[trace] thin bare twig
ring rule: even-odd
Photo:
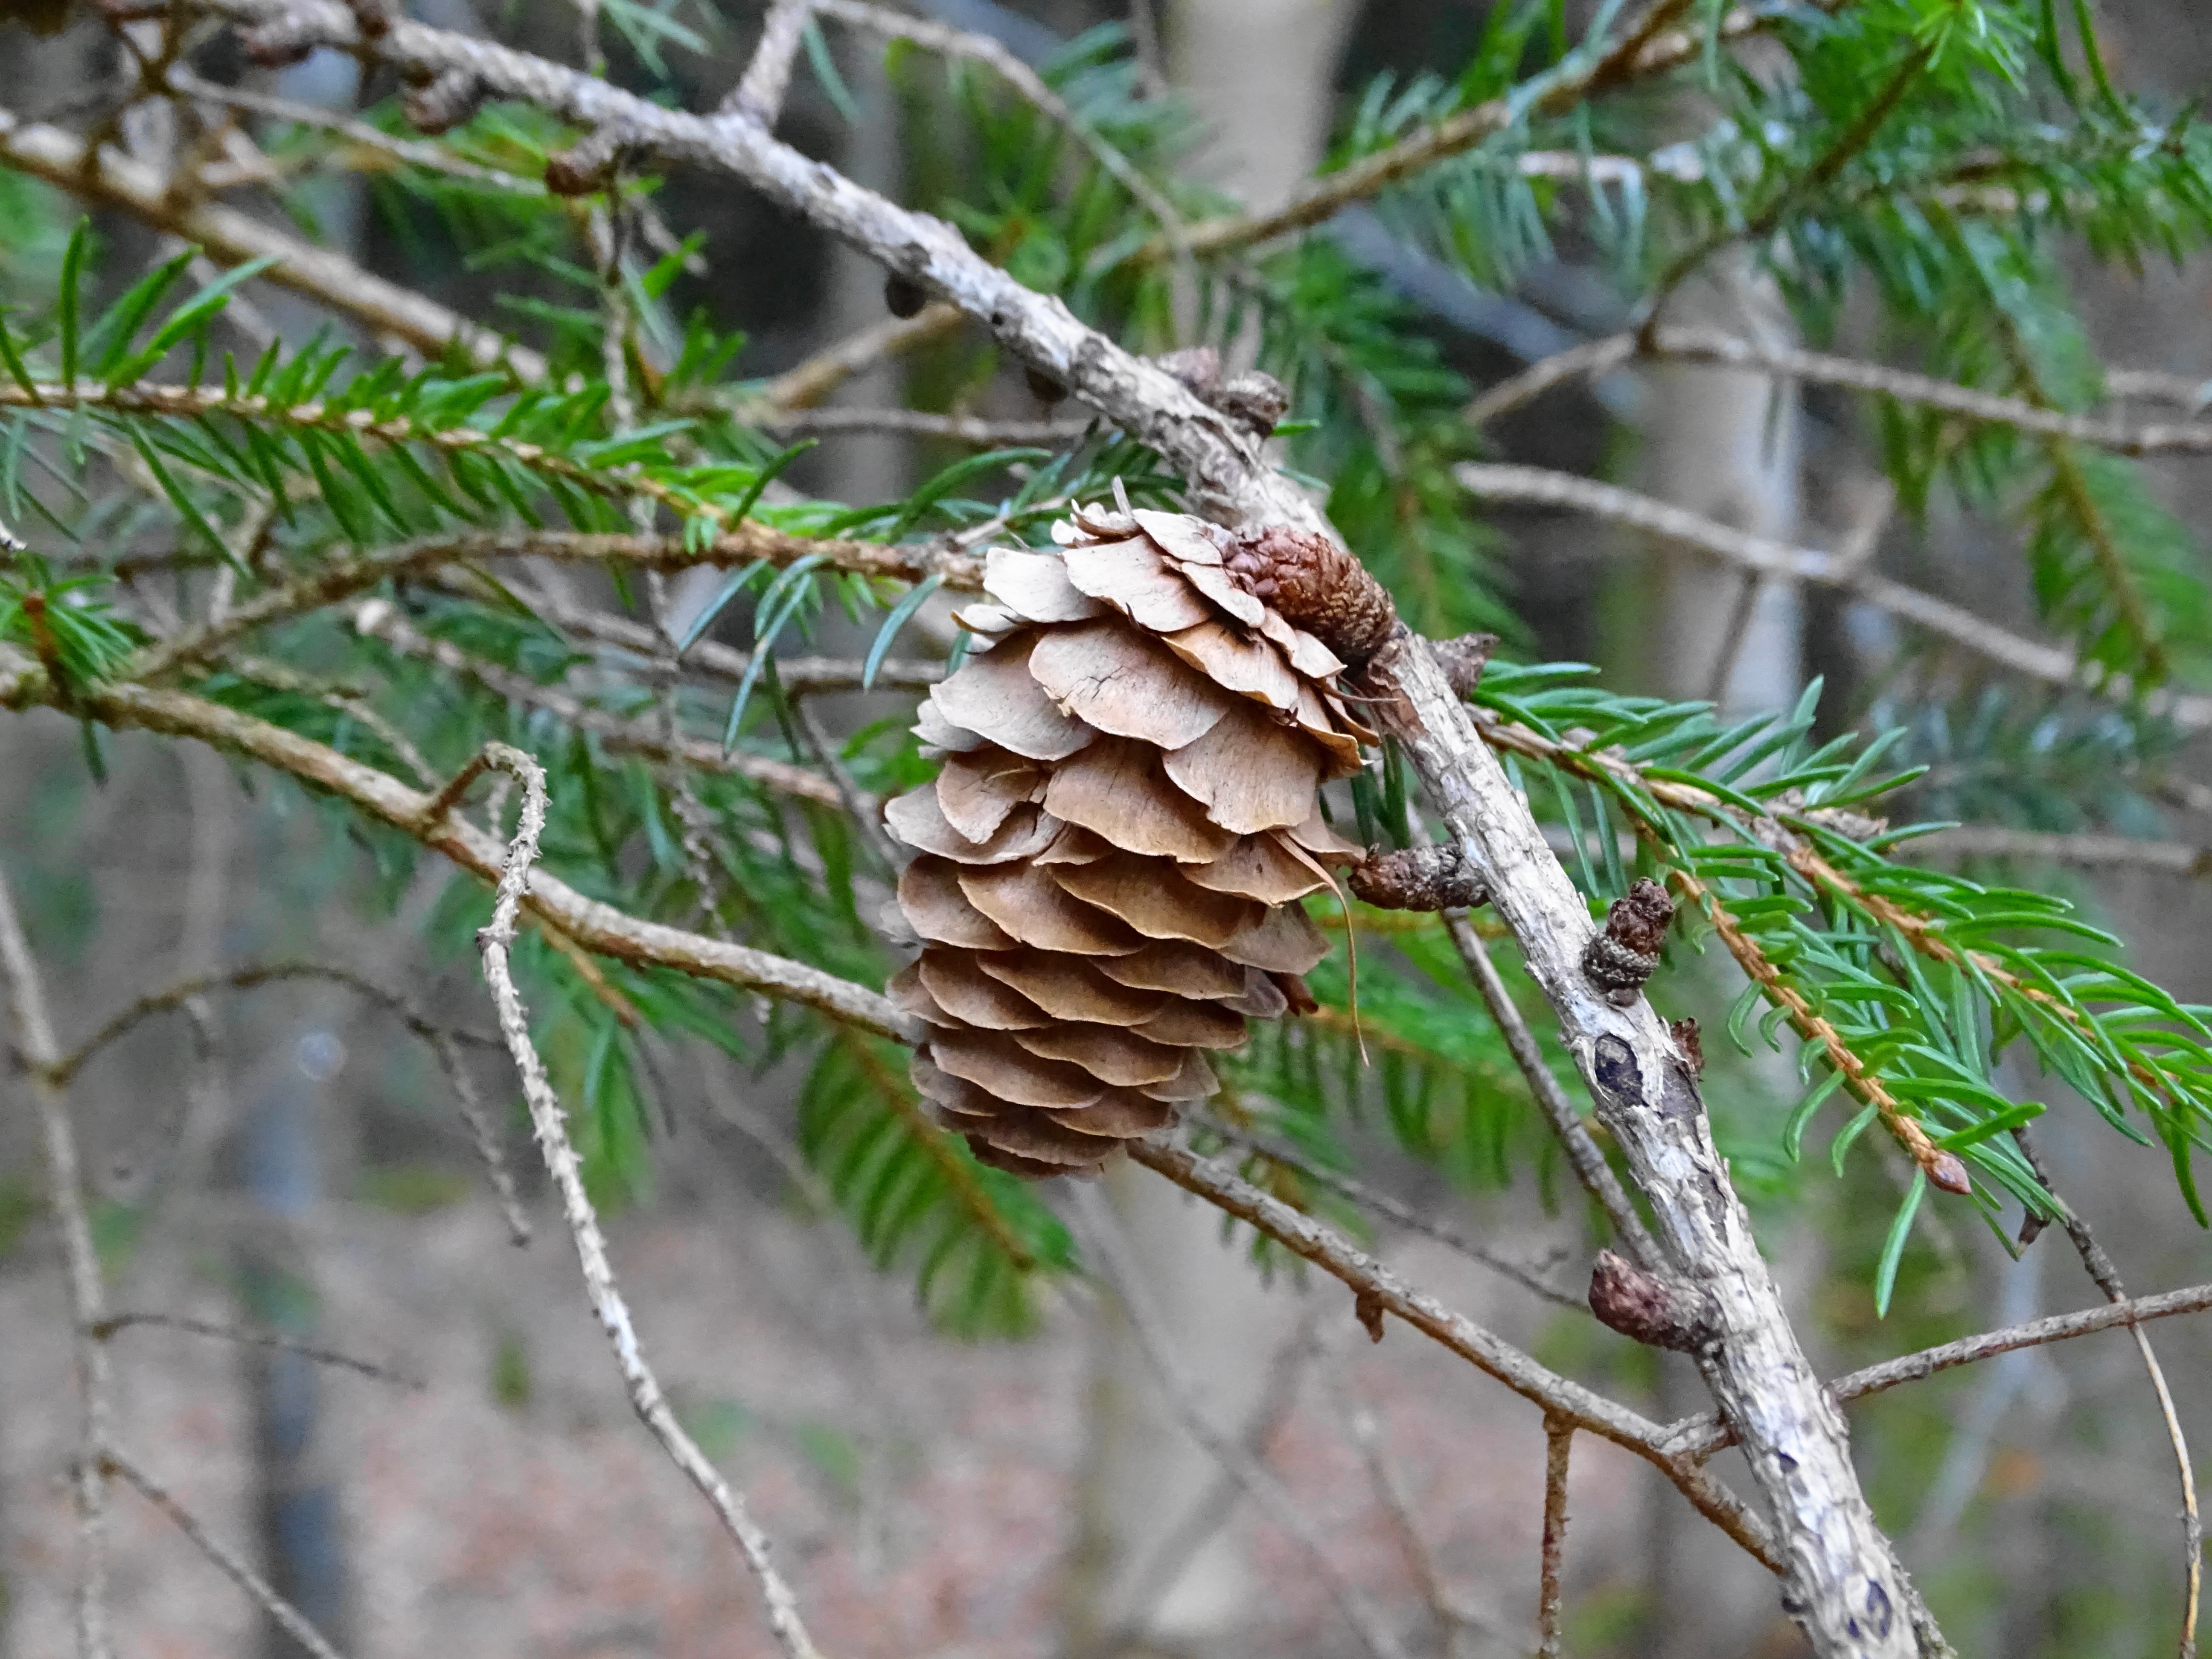
[[[902,356],[951,336],[963,325],[965,315],[958,307],[936,301],[909,319],[889,318],[864,328],[763,384],[754,396],[718,404],[739,418],[773,422],[779,415],[816,407],[848,380],[888,357]]]
[[[1539,1659],[1559,1659],[1563,1596],[1562,1565],[1568,1522],[1567,1487],[1574,1425],[1552,1416],[1546,1420],[1547,1456],[1540,1552],[1537,1650]]]
[[[2185,1605],[2182,1629],[2178,1645],[2179,1659],[2196,1659],[2202,1593],[2203,1537],[2192,1458],[2164,1370],[2138,1319],[2125,1321],[2151,1382],[2176,1462],[2180,1494],[2185,1566]],[[2088,1274],[2112,1304],[2121,1305],[2129,1301],[2117,1267],[2081,1216],[2059,1196],[2031,1134],[2024,1126],[2011,1132],[2039,1182],[2056,1203],[2059,1219]]]
[[[1344,1576],[1321,1531],[1270,1472],[1244,1446],[1214,1427],[1159,1323],[1114,1214],[1094,1188],[1085,1184],[1074,1193],[1073,1212],[1085,1253],[1117,1298],[1170,1406],[1187,1432],[1305,1552],[1339,1611],[1373,1659],[1403,1659],[1402,1650],[1377,1610]]]
[[[108,1568],[106,1458],[112,1444],[112,1407],[108,1356],[94,1331],[106,1315],[104,1286],[84,1196],[77,1142],[64,1089],[51,1075],[58,1054],[40,972],[21,927],[5,873],[0,873],[0,979],[5,981],[18,1050],[28,1062],[30,1091],[40,1127],[47,1169],[48,1197],[63,1238],[72,1318],[74,1359],[80,1413],[78,1444],[72,1474],[78,1517],[80,1557],[74,1597],[76,1639],[79,1659],[106,1659],[111,1650],[106,1602]]]
[[[2011,672],[2053,685],[2081,689],[2124,702],[2135,695],[2128,678],[2083,661],[2071,652],[2026,639],[1950,603],[1849,564],[1841,556],[1769,540],[1617,486],[1537,467],[1468,463],[1454,469],[1458,480],[1480,499],[1563,507],[1631,526],[1754,574],[1836,588],[1917,628],[1968,649]],[[2146,706],[2191,732],[2212,728],[2212,697],[2160,689],[2140,699]]]
[[[104,1341],[125,1328],[144,1326],[168,1328],[252,1346],[294,1353],[315,1362],[344,1369],[414,1391],[423,1391],[429,1386],[424,1378],[332,1349],[307,1343],[279,1334],[243,1325],[204,1321],[186,1316],[148,1310],[136,1310],[108,1315],[92,1327],[93,1334]]]
[[[175,1498],[119,1450],[111,1446],[101,1455],[102,1471],[130,1486],[180,1530],[209,1559],[314,1659],[343,1659],[312,1623],[240,1557],[216,1539]]]
[[[890,39],[905,40],[941,55],[980,63],[989,68],[1024,99],[1077,140],[1102,169],[1123,187],[1160,226],[1171,244],[1180,244],[1185,224],[1171,201],[1120,151],[1095,131],[1030,66],[998,40],[859,0],[813,0],[815,9],[842,22]]]
[[[764,413],[757,422],[780,437],[885,433],[957,442],[987,449],[1007,447],[1054,447],[1079,441],[1090,428],[1089,422],[1072,421],[1012,421],[895,408],[836,408]]]
[[[520,907],[531,883],[548,806],[544,773],[534,760],[508,745],[494,744],[483,750],[484,763],[513,776],[523,790],[516,834],[508,846],[489,923],[477,935],[484,969],[506,1042],[516,1066],[538,1139],[577,1249],[586,1290],[608,1338],[636,1413],[683,1473],[700,1490],[740,1551],[763,1595],[770,1628],[787,1659],[821,1659],[800,1614],[796,1597],[771,1559],[770,1546],[738,1493],[726,1482],[681,1426],[642,1353],[626,1303],[620,1293],[560,1103],[530,1036],[527,1017],[507,962]]]
[[[1549,1369],[1405,1282],[1333,1231],[1243,1180],[1225,1167],[1158,1136],[1130,1144],[1129,1157],[1245,1222],[1474,1364],[1516,1394],[1653,1463],[1709,1519],[1769,1569],[1781,1571],[1781,1560],[1765,1527],[1734,1495],[1687,1462],[1658,1450],[1659,1430],[1638,1413]]]
[[[1446,914],[1445,923],[1451,939],[1530,1089],[1559,1140],[1579,1182],[1606,1212],[1624,1251],[1648,1271],[1657,1271],[1662,1259],[1641,1217],[1583,1120],[1545,1060],[1531,1030],[1516,1006],[1483,942],[1464,914]]]
[[[1380,1215],[1407,1231],[1434,1240],[1502,1275],[1554,1305],[1586,1309],[1585,1297],[1560,1291],[1525,1264],[1485,1248],[1389,1195],[1348,1176],[1320,1168],[1279,1145],[1224,1121],[1218,1114],[1208,1114],[1200,1120],[1206,1132],[1295,1173],[1300,1178],[1334,1192],[1354,1205]]]
[[[772,131],[781,112],[798,52],[816,7],[815,0],[774,0],[764,21],[761,37],[737,87],[725,98],[717,112],[745,119]]]
[[[149,1017],[178,1009],[189,1009],[195,1000],[215,988],[246,989],[270,983],[303,979],[320,980],[346,986],[389,1012],[426,1044],[445,1075],[515,1244],[527,1244],[532,1232],[496,1134],[458,1048],[462,1040],[487,1047],[499,1047],[498,1039],[443,1026],[429,1020],[402,996],[344,967],[307,962],[287,962],[245,967],[221,975],[198,976],[137,999],[55,1063],[50,1074],[58,1085],[66,1085],[95,1054]]]

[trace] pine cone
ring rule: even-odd
[[[1319,817],[1320,784],[1358,769],[1360,742],[1374,740],[1333,691],[1342,661],[1225,574],[1219,531],[1183,514],[1083,510],[1054,530],[1060,553],[1000,548],[987,555],[984,602],[957,611],[979,653],[931,692],[915,730],[945,763],[937,781],[889,804],[890,831],[917,853],[900,878],[897,905],[924,950],[887,988],[893,1000],[929,1027],[912,1069],[916,1086],[985,1162],[1033,1178],[1097,1170],[1125,1139],[1162,1127],[1218,1085],[1206,1054],[1242,1045],[1247,1017],[1279,1018],[1289,1005],[1284,988],[1326,955],[1326,940],[1297,902],[1325,884],[1322,864],[1358,856]]]
[[[1234,534],[1224,567],[1246,590],[1276,610],[1287,621],[1312,635],[1348,665],[1361,665],[1386,643],[1397,623],[1391,597],[1350,551],[1319,532],[1271,526]]]

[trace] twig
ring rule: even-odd
[[[1980,1334],[1873,1364],[1833,1381],[1828,1389],[1839,1401],[1846,1403],[2007,1352],[2075,1339],[2109,1329],[2212,1309],[2212,1283],[2058,1315]],[[1734,1443],[1733,1433],[1709,1415],[1686,1419],[1668,1428],[1664,1440],[1669,1449],[1702,1460]]]
[[[406,787],[387,775],[284,728],[187,694],[115,684],[92,692],[79,706],[93,718],[108,725],[193,738],[266,764],[336,795],[488,880],[502,866],[500,842],[457,816],[428,816],[434,798]],[[805,963],[632,916],[577,891],[542,870],[535,875],[527,901],[532,909],[583,950],[642,965],[655,965],[799,1002],[879,1035],[911,1042],[914,1024],[877,994]],[[20,653],[0,646],[0,708],[47,700],[43,671]]]
[[[889,870],[897,871],[905,860],[884,829],[882,800],[860,787],[839,753],[839,746],[808,700],[793,698],[793,715],[807,744],[833,782],[835,795],[869,848]]]
[[[314,1659],[342,1659],[340,1655],[301,1612],[280,1595],[241,1558],[216,1540],[172,1495],[118,1449],[111,1447],[101,1455],[102,1471],[130,1486],[179,1529],[203,1553]]]
[[[48,1194],[63,1239],[72,1317],[73,1348],[80,1416],[78,1444],[72,1474],[78,1517],[80,1557],[75,1590],[75,1632],[79,1659],[106,1659],[111,1651],[106,1602],[108,1571],[106,1457],[112,1448],[112,1407],[108,1356],[94,1330],[106,1314],[100,1269],[84,1197],[77,1142],[63,1087],[50,1074],[58,1054],[40,975],[3,873],[0,875],[0,979],[5,981],[17,1047],[28,1062],[30,1093],[40,1125],[47,1169]]]
[[[93,1335],[104,1341],[122,1330],[136,1326],[161,1327],[256,1347],[295,1353],[315,1362],[344,1369],[414,1391],[425,1391],[429,1385],[424,1378],[337,1351],[306,1343],[283,1334],[240,1325],[214,1322],[162,1312],[136,1310],[109,1315],[91,1327]]]
[[[2052,685],[2087,690],[2118,701],[2136,700],[2188,731],[2212,729],[2212,697],[2156,689],[2136,700],[2129,678],[2084,662],[2071,652],[2023,638],[1946,601],[1847,564],[1841,556],[1765,539],[1632,491],[1565,473],[1529,466],[1466,463],[1454,470],[1460,483],[1481,499],[1564,507],[1638,528],[1757,574],[1836,588],[1924,630],[1965,647],[2010,671]]]
[[[2125,1321],[2151,1382],[2175,1459],[2181,1498],[2185,1563],[2185,1610],[2178,1650],[2179,1659],[2195,1659],[2202,1591],[2203,1536],[2191,1455],[2163,1369],[2139,1320]],[[2011,1132],[2039,1182],[2056,1203],[2059,1219],[2088,1275],[2115,1307],[2129,1301],[2118,1270],[2083,1218],[2059,1197],[2031,1135],[2024,1126]]]
[[[670,738],[664,720],[631,720],[590,708],[580,699],[413,629],[390,603],[372,599],[357,607],[353,618],[356,632],[386,644],[401,654],[430,663],[473,680],[508,702],[552,714],[564,725],[599,736],[611,750],[714,773],[747,778],[784,793],[830,805],[842,804],[837,787],[799,766],[738,750],[725,751],[717,744],[678,734]]]
[[[859,574],[913,580],[927,574],[942,574],[946,586],[963,590],[980,588],[982,562],[966,554],[924,544],[898,547],[844,539],[799,537],[750,520],[701,547],[686,549],[679,537],[522,530],[431,536],[364,554],[336,557],[290,582],[267,590],[219,620],[147,649],[128,667],[130,678],[151,680],[209,659],[250,631],[336,603],[384,582],[456,565],[505,558],[533,557],[567,562],[617,562],[647,569],[741,566],[760,560],[780,568],[815,554],[829,565]]]
[[[1008,447],[1054,447],[1078,441],[1089,430],[1089,422],[1065,421],[1012,421],[894,408],[836,408],[763,412],[757,423],[782,437],[885,433],[958,442],[985,449]]]
[[[1445,1580],[1425,1540],[1422,1536],[1396,1468],[1392,1465],[1376,1413],[1366,1403],[1352,1394],[1340,1375],[1335,1390],[1349,1437],[1362,1458],[1372,1492],[1431,1613],[1446,1656],[1454,1651],[1454,1638],[1461,1626],[1485,1627],[1503,1638],[1513,1638],[1516,1633],[1498,1629],[1493,1621],[1468,1607]]]
[[[272,255],[277,260],[261,278],[357,320],[372,333],[394,336],[433,360],[456,345],[479,368],[506,368],[525,383],[542,381],[546,370],[543,356],[508,341],[441,305],[370,273],[339,255],[284,232],[239,210],[170,191],[169,180],[110,146],[95,150],[59,128],[21,122],[13,112],[0,108],[0,164],[127,213],[205,251],[210,257],[229,267]]]
[[[678,1423],[641,1349],[628,1308],[616,1284],[594,1207],[587,1194],[561,1104],[552,1089],[530,1036],[527,1017],[507,963],[520,906],[531,883],[548,806],[544,770],[529,757],[505,744],[493,744],[483,750],[485,763],[514,777],[524,791],[517,829],[507,852],[489,922],[477,935],[484,969],[506,1042],[517,1068],[537,1136],[578,1252],[586,1290],[610,1341],[636,1413],[681,1470],[702,1492],[737,1544],[763,1595],[771,1630],[787,1659],[821,1659],[799,1612],[796,1597],[770,1559],[770,1547],[741,1498],[714,1468]]]
[[[627,617],[571,604],[549,593],[533,596],[532,609],[561,631],[649,659],[654,649],[655,631]],[[813,657],[777,658],[777,678],[786,691],[797,695],[862,690],[865,665],[858,659]],[[701,678],[734,686],[748,678],[751,655],[702,637],[684,655],[684,666]],[[925,690],[946,677],[943,662],[887,657],[878,665],[872,688],[880,690]]]
[[[984,64],[1052,121],[1064,129],[1159,225],[1172,245],[1181,243],[1185,222],[1164,193],[1116,149],[1082,120],[1030,65],[992,38],[953,28],[934,21],[906,15],[863,0],[813,0],[816,9],[842,22],[890,39],[902,40],[946,57],[963,58]]]
[[[1464,914],[1446,914],[1447,932],[1530,1089],[1559,1140],[1579,1182],[1606,1212],[1622,1248],[1639,1265],[1656,1272],[1662,1260],[1657,1246],[1589,1128],[1545,1060],[1531,1030],[1516,1006],[1483,942]]]
[[[1568,1522],[1567,1487],[1574,1425],[1553,1416],[1546,1420],[1547,1457],[1540,1551],[1538,1620],[1538,1659],[1559,1659],[1563,1593],[1561,1567]]]
[[[2058,864],[2093,869],[2136,869],[2196,879],[2212,878],[2212,848],[2181,842],[2142,840],[2124,836],[2096,833],[2056,833],[2021,830],[2002,826],[1970,825],[1944,830],[1912,841],[1915,856],[1989,857]]]
[[[859,331],[763,384],[753,396],[717,404],[740,418],[771,422],[779,415],[814,408],[848,380],[888,357],[901,356],[950,336],[962,325],[965,315],[958,307],[939,301],[929,304],[911,319],[891,318]]]
[[[1267,1139],[1224,1121],[1218,1114],[1208,1114],[1200,1120],[1206,1133],[1246,1150],[1413,1232],[1434,1240],[1502,1275],[1553,1304],[1584,1310],[1586,1297],[1558,1290],[1526,1265],[1481,1246],[1389,1195],[1348,1176],[1321,1168]]]
[[[815,0],[774,0],[763,23],[761,37],[737,87],[726,96],[716,112],[751,121],[766,130],[773,130],[781,112],[796,58],[816,6]]]
[[[1568,380],[1607,373],[1641,358],[1707,364],[1760,373],[1808,384],[1843,387],[1955,414],[1974,421],[2081,443],[2126,456],[2212,453],[2212,423],[2173,422],[2136,423],[2109,416],[2070,414],[2039,404],[1878,363],[1802,349],[1762,344],[1709,327],[1667,325],[1642,340],[1632,331],[1583,343],[1543,359],[1478,397],[1467,408],[1466,417],[1478,427]],[[2118,374],[2108,379],[2108,392],[2118,398],[2136,377]]]
[[[276,120],[325,131],[396,162],[521,195],[544,198],[547,193],[541,180],[467,161],[444,145],[396,137],[367,123],[312,105],[240,87],[210,82],[183,66],[171,66],[166,82],[171,89],[197,102],[246,111]]]
[[[1159,1324],[1114,1214],[1094,1188],[1084,1183],[1075,1189],[1073,1208],[1086,1254],[1117,1297],[1160,1388],[1184,1430],[1270,1517],[1303,1547],[1348,1626],[1373,1659],[1403,1659],[1402,1649],[1369,1600],[1345,1577],[1319,1529],[1270,1472],[1245,1447],[1214,1427]]]
[[[1241,1179],[1222,1164],[1197,1156],[1162,1137],[1131,1143],[1129,1157],[1245,1222],[1474,1364],[1516,1394],[1654,1463],[1709,1520],[1771,1570],[1781,1571],[1781,1559],[1764,1526],[1735,1498],[1700,1470],[1658,1449],[1658,1429],[1638,1414],[1547,1368],[1488,1331],[1410,1286],[1333,1231]]]
[[[1617,87],[1661,75],[1695,61],[1711,38],[1704,29],[1668,27],[1680,6],[1661,4],[1651,9],[1599,56],[1586,46],[1566,59],[1532,98],[1527,88],[1462,110],[1389,147],[1308,183],[1283,204],[1269,211],[1225,216],[1190,226],[1186,240],[1192,252],[1202,256],[1243,249],[1324,222],[1346,205],[1373,197],[1441,161],[1463,153],[1517,120],[1561,113]],[[1782,12],[1744,5],[1724,14],[1716,32],[1718,40],[1734,41],[1771,26]],[[1164,259],[1171,251],[1164,239],[1146,245],[1143,257]],[[1820,10],[1836,10],[1849,0],[1814,0]]]

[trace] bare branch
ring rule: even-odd
[[[549,713],[568,726],[599,736],[611,749],[713,773],[745,777],[784,793],[830,805],[843,804],[836,785],[800,767],[764,757],[724,750],[717,744],[682,735],[665,736],[662,722],[629,720],[591,708],[580,699],[414,629],[388,602],[372,599],[356,608],[353,620],[359,634],[380,641],[401,654],[428,662],[471,679],[514,704]]]
[[[134,216],[201,248],[219,263],[233,266],[268,256],[279,260],[263,276],[264,280],[356,319],[373,333],[394,336],[428,357],[440,357],[455,344],[479,368],[507,369],[523,382],[537,382],[546,374],[543,357],[413,292],[368,272],[343,257],[221,204],[171,193],[168,182],[151,168],[107,147],[94,153],[76,137],[55,127],[23,122],[11,112],[0,108],[0,164]]]
[[[746,119],[770,131],[775,127],[782,109],[791,76],[807,25],[817,9],[815,0],[774,0],[764,21],[761,37],[738,85],[723,101],[717,112]]]
[[[72,1316],[74,1361],[79,1399],[79,1441],[71,1477],[78,1514],[80,1555],[75,1592],[75,1631],[79,1659],[106,1659],[111,1651],[106,1602],[108,1571],[106,1458],[112,1444],[112,1407],[108,1357],[95,1329],[106,1315],[104,1286],[84,1196],[77,1141],[64,1090],[51,1074],[58,1054],[40,977],[3,873],[0,875],[0,981],[4,981],[17,1048],[28,1063],[30,1095],[38,1118],[47,1170],[48,1194],[63,1239]]]
[[[1480,499],[1564,507],[1638,528],[1754,574],[1836,588],[1917,628],[1968,649],[2012,672],[2052,685],[2083,689],[2121,702],[2135,696],[2128,678],[2084,661],[2070,652],[2021,637],[1950,603],[1848,564],[1841,556],[1767,540],[1630,490],[1564,473],[1528,466],[1468,463],[1454,469],[1458,480]],[[2139,701],[2186,730],[2212,729],[2212,698],[2159,688]]]
[[[102,723],[195,738],[268,765],[341,798],[483,878],[495,879],[503,860],[500,843],[457,815],[429,816],[433,798],[297,733],[188,694],[118,684],[82,697],[76,707]],[[527,902],[533,912],[582,949],[644,966],[661,967],[808,1005],[835,1018],[900,1041],[911,1041],[912,1024],[877,994],[804,963],[626,915],[541,871],[535,875]],[[0,647],[0,707],[17,708],[51,697],[42,669],[10,648]]]
[[[221,1323],[155,1311],[136,1310],[109,1315],[92,1327],[93,1334],[103,1341],[125,1328],[150,1326],[178,1330],[238,1344],[297,1354],[317,1363],[348,1370],[414,1391],[426,1390],[428,1385],[423,1378],[337,1351],[307,1343],[278,1334],[241,1325]]]
[[[2179,842],[2145,840],[2111,834],[2038,832],[1990,825],[1966,825],[1936,832],[1911,842],[1915,856],[1990,857],[2057,864],[2090,869],[2139,870],[2195,879],[2212,878],[2212,848]]]
[[[1389,1195],[1351,1178],[1318,1167],[1273,1143],[1222,1121],[1217,1114],[1202,1119],[1206,1132],[1256,1155],[1410,1231],[1434,1240],[1502,1275],[1555,1305],[1581,1309],[1587,1305],[1583,1296],[1560,1291],[1526,1265],[1478,1244]]]
[[[587,1295],[610,1340],[635,1412],[670,1456],[705,1497],[745,1559],[766,1602],[769,1624],[787,1659],[821,1659],[799,1612],[796,1597],[771,1559],[769,1541],[753,1520],[744,1499],[718,1473],[679,1424],[640,1346],[628,1308],[615,1281],[596,1212],[584,1185],[579,1158],[568,1135],[565,1116],[530,1036],[527,1018],[507,962],[524,896],[530,886],[547,809],[544,773],[532,759],[507,745],[495,744],[483,751],[487,764],[513,775],[524,790],[517,830],[507,850],[490,921],[477,938],[501,1030],[518,1071],[538,1139],[576,1247]]]
[[[1460,1356],[1518,1395],[1653,1463],[1715,1524],[1771,1570],[1781,1571],[1781,1559],[1764,1527],[1733,1495],[1686,1461],[1670,1457],[1657,1449],[1657,1428],[1640,1415],[1548,1369],[1483,1328],[1408,1285],[1333,1231],[1235,1176],[1224,1167],[1158,1137],[1130,1144],[1130,1157],[1252,1226]]]
[[[983,448],[1007,447],[1058,447],[1080,440],[1090,428],[1088,422],[1064,421],[1012,421],[894,408],[839,408],[794,410],[784,415],[765,410],[757,422],[781,437],[884,433],[957,442]]]
[[[753,398],[716,403],[742,419],[771,422],[779,415],[814,408],[848,380],[886,358],[901,356],[950,336],[963,324],[966,314],[957,307],[939,301],[930,303],[911,319],[890,318],[858,331],[765,383]]]
[[[129,1485],[179,1528],[197,1547],[313,1659],[343,1659],[313,1624],[240,1558],[211,1535],[204,1526],[165,1489],[118,1450],[111,1447],[101,1457],[103,1472]]]
[[[947,586],[966,591],[981,587],[981,560],[922,543],[902,548],[843,539],[799,537],[750,520],[696,549],[686,549],[680,537],[526,530],[471,532],[426,538],[369,553],[337,557],[287,584],[270,589],[220,618],[148,649],[130,667],[132,678],[155,679],[190,665],[205,662],[247,632],[324,607],[388,580],[497,558],[538,557],[568,562],[617,562],[648,569],[742,566],[759,559],[779,568],[817,554],[831,566],[861,574],[907,580],[940,572]]]
[[[1184,221],[1164,193],[1117,149],[1083,121],[1030,66],[991,37],[961,31],[934,21],[910,16],[860,0],[813,0],[814,9],[844,23],[889,39],[905,40],[945,56],[980,63],[988,67],[1025,100],[1075,138],[1098,166],[1124,188],[1162,228],[1171,244],[1182,241]]]
[[[1559,1659],[1561,1638],[1560,1620],[1563,1601],[1562,1565],[1568,1521],[1567,1487],[1574,1425],[1553,1416],[1546,1421],[1547,1457],[1540,1563],[1538,1659]]]

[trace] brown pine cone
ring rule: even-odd
[[[1285,620],[1313,635],[1349,665],[1361,665],[1386,643],[1397,622],[1390,595],[1350,551],[1322,533],[1279,526],[1236,532],[1228,550],[1224,567],[1247,590],[1279,612]]]
[[[1226,575],[1217,530],[1184,514],[1084,510],[1054,529],[1060,552],[994,549],[985,561],[988,599],[955,613],[975,637],[977,654],[931,693],[915,729],[945,763],[937,781],[889,804],[890,830],[918,854],[901,875],[897,904],[924,950],[887,988],[893,1000],[929,1027],[912,1068],[916,1086],[985,1162],[1032,1177],[1095,1171],[1122,1143],[1174,1121],[1179,1102],[1205,1098],[1218,1086],[1206,1054],[1242,1045],[1247,1017],[1276,1018],[1328,945],[1297,902],[1326,884],[1322,865],[1359,854],[1326,827],[1316,807],[1321,783],[1358,769],[1366,731],[1334,692],[1341,660]]]

